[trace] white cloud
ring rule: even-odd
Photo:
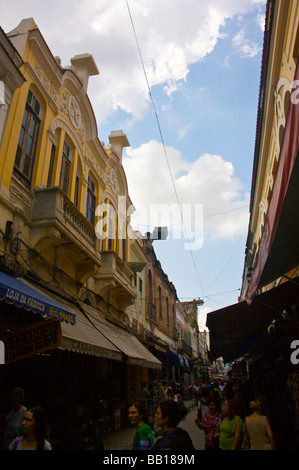
[[[127,176],[131,199],[137,210],[136,214],[132,217],[132,226],[144,233],[158,225],[167,225],[172,235],[177,238],[179,233],[183,236],[181,224],[181,214],[184,218],[184,224],[190,234],[199,230],[197,241],[200,246],[202,239],[230,239],[246,232],[248,225],[248,194],[245,194],[240,180],[234,176],[234,169],[232,163],[224,160],[221,156],[208,154],[202,155],[192,163],[186,162],[180,152],[172,147],[165,147],[166,156],[162,144],[153,140],[136,149],[127,149],[123,163]],[[172,211],[179,203],[182,211]],[[164,206],[164,211],[157,211],[160,206]],[[167,207],[172,209],[167,213]]]
[[[246,40],[244,28],[243,30],[242,28],[234,37],[232,41],[234,47],[238,50],[239,50],[241,56],[244,57],[254,58],[260,51],[261,50],[260,46],[256,43],[247,39]]]
[[[14,0],[13,14],[5,0],[0,0],[1,18],[1,25],[6,32],[14,28],[24,18],[31,16],[35,19],[53,54],[61,57],[63,66],[69,65],[71,57],[77,54],[88,52],[93,54],[100,71],[100,77],[90,77],[89,92],[98,123],[102,122],[118,108],[129,114],[136,120],[141,119],[149,109],[148,92],[125,0],[80,0],[67,0],[63,2],[52,0],[51,7],[44,8],[44,3],[37,0]],[[217,43],[223,37],[223,30],[226,20],[237,15],[243,15],[264,4],[265,0],[200,0],[162,0],[130,0],[129,4],[150,85],[165,84],[165,91],[169,96],[177,90],[178,83],[187,79],[191,65],[201,60],[212,51]],[[243,49],[248,55],[255,53],[252,44],[243,44]]]

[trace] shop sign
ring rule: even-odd
[[[65,311],[57,306],[57,307],[37,298],[35,298],[27,293],[19,291],[20,290],[10,287],[5,290],[4,298],[7,302],[16,304],[18,307],[22,307],[28,310],[32,310],[39,313],[42,317],[47,318],[52,318],[68,324],[75,325],[76,321],[76,315],[71,312]]]
[[[27,327],[16,330],[1,338],[5,348],[5,364],[7,364],[30,357],[37,355],[35,354],[46,352],[56,348],[62,345],[62,340],[61,325],[59,321],[54,321],[52,318],[38,323],[35,323]]]
[[[99,357],[104,357],[112,359],[119,359],[119,357],[118,353],[111,350],[109,350],[100,346],[98,346],[91,344],[82,342],[78,340],[74,340],[68,341],[68,339],[64,337],[64,343],[66,344],[70,344],[70,349],[74,352],[85,354],[92,355]]]
[[[52,317],[53,319],[58,320],[61,322],[65,322],[68,324],[75,325],[76,321],[76,317],[75,314],[68,312],[63,311],[52,307],[50,307],[49,310],[48,316]]]

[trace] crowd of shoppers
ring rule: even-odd
[[[255,398],[247,404],[244,395],[238,390],[233,390],[230,381],[226,384],[197,384],[194,388],[194,397],[197,402],[197,416],[194,423],[205,433],[205,450],[238,450],[242,449],[265,450],[271,450],[275,449],[274,435],[265,412],[265,404],[263,396],[256,394]],[[128,417],[131,424],[137,428],[133,443],[132,450],[168,450],[191,451],[195,450],[194,446],[188,432],[180,427],[179,422],[188,414],[180,393],[172,393],[162,400],[158,406],[155,415],[155,421],[153,426],[149,425],[146,407],[136,402],[131,404],[128,411]],[[3,447],[9,450],[53,450],[48,438],[48,431],[46,418],[43,409],[39,406],[34,406],[27,409],[24,405],[24,390],[17,388],[11,392],[11,409],[7,416],[4,437]],[[95,450],[103,450],[102,426],[98,426],[103,422],[103,400],[101,396],[97,396],[97,411],[94,415],[95,432],[99,445],[95,446]]]
[[[242,449],[263,450],[275,450],[274,436],[268,418],[263,413],[263,402],[261,397],[250,402],[251,415],[247,411],[247,402],[239,391],[233,391],[230,382],[226,387],[216,384],[202,385],[197,386],[198,394],[198,414],[195,420],[195,424],[205,432],[205,450],[238,450]]]
[[[194,388],[194,397],[197,402],[197,416],[194,423],[205,433],[205,450],[239,450],[243,449],[262,450],[274,450],[275,446],[273,433],[268,419],[263,411],[263,397],[257,396],[255,400],[250,401],[250,410],[242,393],[238,390],[233,390],[230,381],[226,385],[217,383],[197,384]],[[180,395],[172,393],[169,398],[160,402],[155,415],[154,429],[146,423],[146,412],[139,404],[133,404],[129,411],[130,422],[138,427],[134,440],[133,449],[158,450],[170,450],[191,451],[195,449],[188,433],[177,425],[183,419],[187,412]],[[158,428],[160,430],[155,440],[155,432]]]

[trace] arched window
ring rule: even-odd
[[[29,90],[21,128],[15,160],[14,172],[20,181],[28,187],[31,188],[32,177],[35,158],[38,138],[42,112],[42,107],[40,102],[32,91],[33,90]]]
[[[169,316],[169,299],[170,298],[166,297],[166,316],[168,326],[169,324],[169,319],[170,321]]]
[[[74,204],[78,209],[79,205],[79,194],[80,176],[80,170],[78,166],[77,165],[76,178],[75,182],[74,199]]]
[[[69,182],[70,178],[71,158],[71,147],[67,140],[68,139],[65,139],[63,147],[63,151],[61,167],[60,179],[60,183],[59,185],[60,187],[66,195],[68,194]]]
[[[50,159],[49,166],[48,176],[47,183],[47,187],[50,187],[51,185],[53,173],[55,158],[56,149],[57,143],[57,131],[56,129],[55,137],[55,141],[52,142]]]
[[[107,230],[108,236],[108,250],[112,250],[114,245],[113,241],[116,239],[116,220],[114,206],[113,208],[112,204],[108,203],[107,210],[108,214],[108,232]]]
[[[155,306],[153,302],[153,282],[152,273],[150,269],[148,272],[148,283],[149,289],[148,308],[149,316],[151,319],[156,321],[156,313]]]
[[[86,206],[86,217],[90,224],[94,226],[95,222],[96,199],[96,186],[91,176],[89,176],[88,179],[87,197]]]
[[[158,289],[159,297],[159,316],[161,320],[163,317],[163,313],[162,296],[162,290],[160,285]]]
[[[149,293],[149,302],[152,303],[153,301],[153,286],[152,273],[150,269],[148,272],[148,277]]]

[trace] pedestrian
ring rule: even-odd
[[[208,407],[208,411],[206,411],[201,422],[198,417],[195,420],[196,425],[205,432],[205,450],[219,450],[219,430],[222,419],[221,412],[221,403],[220,399],[216,396],[211,395],[207,398],[206,402]]]
[[[100,392],[99,392],[95,399],[93,404],[92,415],[92,422],[93,430],[94,444],[95,450],[104,450],[104,429],[105,407],[105,402]]]
[[[197,417],[198,417],[200,421],[202,421],[204,414],[209,411],[208,406],[206,402],[207,399],[210,395],[210,390],[207,388],[202,388],[202,395],[198,402]]]
[[[93,445],[92,434],[92,417],[83,404],[79,403],[74,405],[71,416],[70,431],[70,435],[68,444],[72,450],[84,450],[88,448]]]
[[[220,396],[221,394],[221,400],[223,401],[225,398],[225,386],[224,382],[221,382],[219,386]]]
[[[162,391],[163,397],[164,400],[168,399],[168,389],[167,385],[165,385],[164,384],[163,389]]]
[[[199,389],[197,385],[195,384],[194,383],[193,388],[194,400],[197,401],[198,401],[199,397]]]
[[[236,405],[233,399],[229,399],[225,401],[223,409],[223,419],[220,426],[219,431],[219,448],[222,450],[240,450],[242,442],[243,424],[242,419],[236,413]]]
[[[155,415],[155,425],[162,429],[162,435],[157,438],[150,450],[166,450],[189,451],[194,451],[195,449],[188,432],[177,426],[183,417],[187,414],[187,410],[184,408],[180,408],[177,402],[171,400],[161,401]]]
[[[45,416],[44,411],[40,406],[34,406],[26,411],[23,420],[23,436],[18,437],[10,444],[9,449],[12,450],[52,450],[52,447],[50,443],[46,438],[47,434],[47,424]]]
[[[148,450],[153,444],[156,438],[155,433],[151,426],[148,423],[148,417],[147,412],[144,406],[140,403],[135,403],[130,405],[128,412],[128,416],[131,424],[138,427],[136,433],[134,437],[132,450]]]
[[[262,409],[263,405],[262,402],[255,400],[250,403],[250,409],[252,412],[252,414],[246,417],[244,425],[244,431],[243,448],[248,448],[256,450],[275,450],[274,436],[269,422],[267,416],[262,415]]]
[[[13,389],[11,393],[11,403],[12,407],[8,415],[7,415],[5,428],[4,435],[4,447],[7,449],[9,445],[17,436],[22,434],[22,426],[24,415],[27,409],[23,404],[24,400],[24,390],[18,387]]]

